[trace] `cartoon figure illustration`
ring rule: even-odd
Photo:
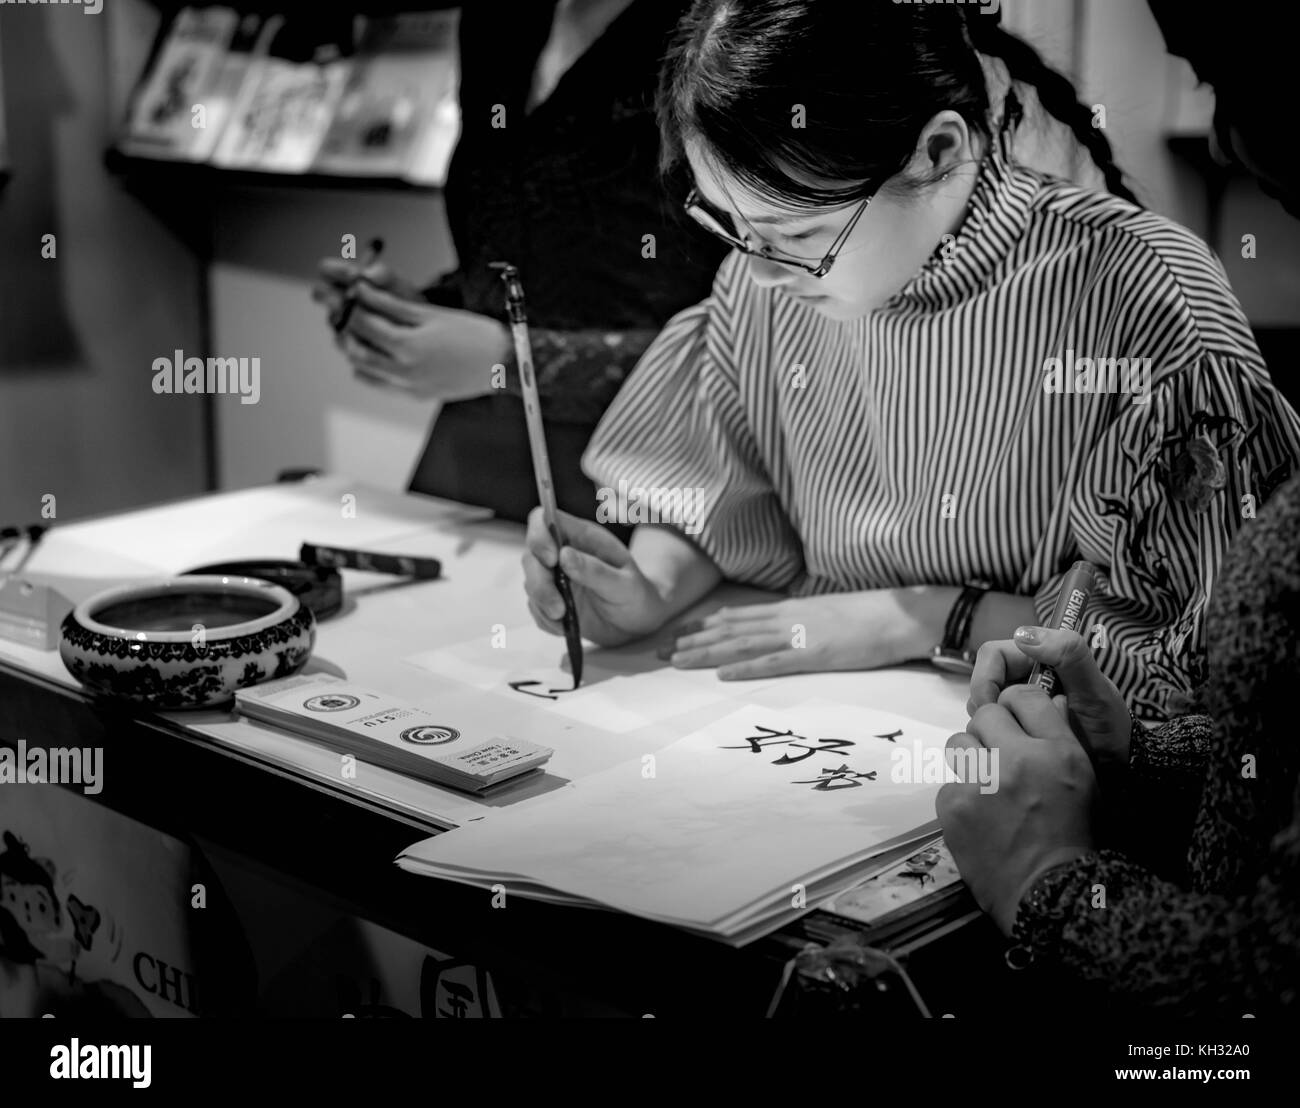
[[[75,936],[80,946],[87,950],[91,949],[93,942],[93,936],[101,921],[99,910],[84,904],[74,894],[70,894],[67,901],[68,913],[73,923]]]
[[[9,831],[3,835],[4,850],[0,855],[0,1015],[26,1015],[25,1005],[34,1001],[38,986],[37,962],[71,960],[72,952],[67,942],[58,936],[63,924],[63,916],[54,887],[54,866],[47,860],[33,860],[26,846]]]
[[[101,912],[70,893],[65,906],[60,903],[56,885],[57,869],[51,860],[31,858],[29,847],[10,831],[4,831],[0,863],[0,1017],[28,1017],[44,1015],[150,1016],[148,1009],[128,989],[111,982],[88,982],[77,980],[77,962],[82,952],[90,950],[102,920]]]
[[[53,883],[53,865],[47,862],[43,864],[30,858],[26,847],[12,833],[6,832],[3,837],[5,850],[0,855],[0,912],[4,913],[2,927],[7,940],[12,929],[17,929],[21,961],[32,961],[45,955],[28,941],[29,936],[42,936],[58,930],[61,923],[61,915]],[[7,952],[10,944],[6,941],[0,951]]]

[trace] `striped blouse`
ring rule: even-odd
[[[995,143],[990,147],[962,227],[891,300],[860,319],[836,322],[774,289],[752,284],[740,253],[723,260],[708,299],[676,315],[639,362],[600,425],[582,464],[599,489],[661,494],[665,521],[690,533],[728,579],[800,595],[988,579],[1001,591],[1033,597],[1040,621],[1049,619],[1064,571],[1081,556],[1103,571],[1085,626],[1100,663],[1140,716],[1160,719],[1184,708],[1204,677],[1203,614],[1225,547],[1300,458],[1300,420],[1275,390],[1218,259],[1188,230],[1108,194],[1085,190],[1012,164]]]

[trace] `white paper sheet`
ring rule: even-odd
[[[451,542],[438,528],[451,522],[486,516],[484,511],[429,499],[410,498],[335,477],[296,485],[276,485],[218,495],[52,528],[27,567],[33,579],[91,576],[99,579],[176,573],[206,562],[251,558],[297,558],[300,545],[307,542],[370,549],[382,542],[384,552],[446,556]]]
[[[628,912],[682,925],[725,932],[742,928],[753,910],[778,911],[782,896],[794,899],[798,885],[825,884],[842,871],[932,824],[938,783],[895,779],[894,768],[917,744],[942,751],[949,733],[890,713],[813,702],[783,714],[760,708],[741,709],[644,759],[633,760],[486,821],[420,842],[403,853],[400,864],[412,870],[464,880],[471,875],[525,875],[529,881]]]
[[[746,703],[754,694],[771,685],[772,681],[720,682],[715,670],[677,670],[656,655],[659,648],[672,639],[671,627],[651,640],[611,650],[585,643],[583,682],[574,691],[563,639],[529,625],[497,629],[473,640],[407,657],[404,661],[436,674],[499,695],[515,704],[529,704],[539,713],[562,716],[611,732],[624,733],[701,711],[728,701]]]

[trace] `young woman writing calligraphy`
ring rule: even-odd
[[[661,76],[659,113],[667,154],[687,161],[695,182],[687,210],[733,245],[706,301],[675,316],[644,357],[601,424],[583,463],[598,488],[691,490],[673,527],[637,526],[629,546],[573,519],[560,560],[573,582],[584,634],[605,645],[650,634],[725,578],[788,593],[780,603],[721,611],[677,641],[674,665],[717,666],[723,679],[882,666],[939,654],[941,662],[1050,613],[1064,569],[1083,556],[1103,569],[1088,622],[1102,668],[1143,716],[1166,716],[1201,680],[1203,610],[1227,542],[1300,456],[1297,418],[1272,388],[1243,315],[1214,256],[1190,232],[1133,204],[1103,138],[1065,80],[978,8],[831,0],[699,0],[681,23]],[[1016,165],[1012,141],[1020,113],[1017,89],[1073,128],[1104,173],[1110,193],[1079,188]],[[534,619],[555,632],[562,605],[550,577],[557,550],[534,517],[524,569]]]

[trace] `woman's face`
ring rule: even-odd
[[[938,248],[945,233],[956,232],[974,184],[975,169],[969,158],[962,159],[966,134],[962,126],[961,142],[948,148],[938,172],[949,172],[949,179],[919,190],[883,189],[874,196],[838,252],[830,271],[823,278],[752,254],[746,258],[751,279],[761,287],[772,287],[835,320],[853,320],[878,308],[898,292]],[[783,254],[792,255],[816,265],[851,221],[862,200],[838,207],[799,212],[758,196],[714,165],[697,146],[687,144],[687,154],[698,191],[712,209],[729,215],[739,234],[758,246],[764,243]]]

